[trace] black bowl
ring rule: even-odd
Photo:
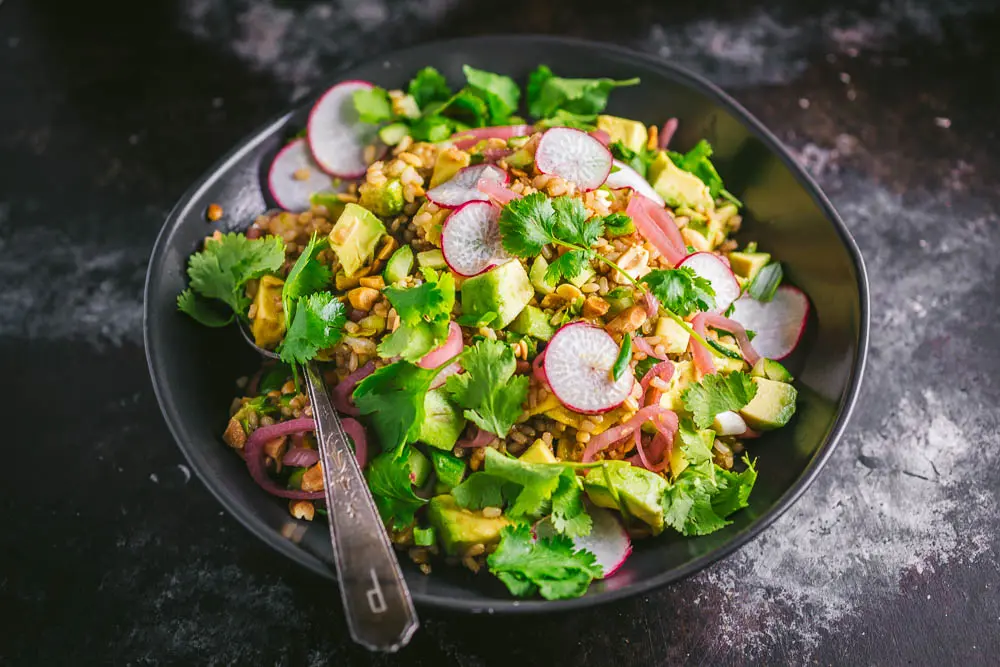
[[[750,444],[750,452],[759,458],[759,478],[748,508],[736,514],[732,525],[707,537],[691,538],[667,535],[638,542],[627,564],[609,580],[595,583],[583,598],[568,601],[514,600],[492,576],[442,566],[426,577],[403,557],[407,581],[418,604],[476,612],[548,611],[587,606],[647,591],[690,574],[723,557],[763,531],[802,494],[832,452],[852,410],[864,365],[868,334],[868,290],[863,261],[852,238],[825,196],[768,130],[728,96],[703,79],[661,60],[602,44],[545,37],[478,37],[412,47],[340,73],[336,80],[365,79],[388,88],[402,87],[419,66],[433,65],[454,84],[462,82],[462,63],[508,74],[523,82],[529,71],[542,62],[563,76],[627,78],[641,76],[641,85],[614,91],[607,112],[659,124],[672,115],[681,120],[672,147],[687,150],[700,138],[709,139],[715,150],[717,166],[727,185],[746,205],[743,240],[755,239],[784,263],[787,279],[807,292],[813,305],[810,329],[790,365],[800,392],[799,410],[791,425]],[[220,502],[255,534],[292,560],[331,578],[331,547],[324,522],[308,524],[290,519],[285,503],[271,498],[253,483],[244,465],[220,440],[236,377],[251,373],[258,361],[235,329],[208,330],[176,311],[175,298],[184,287],[186,259],[213,230],[241,227],[273,204],[262,191],[262,172],[283,142],[303,126],[311,100],[258,130],[207,172],[183,197],[167,220],[152,252],[145,291],[145,341],[151,376],[167,424],[194,469]],[[205,209],[215,202],[226,211],[223,220],[213,226],[205,223]]]

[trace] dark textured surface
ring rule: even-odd
[[[7,381],[8,465],[4,465],[0,547],[0,664],[462,664],[995,664],[1000,620],[997,525],[1000,298],[996,120],[1000,18],[987,2],[894,2],[802,7],[790,1],[742,10],[743,2],[638,3],[628,12],[595,2],[510,3],[503,9],[455,0],[395,3],[344,0],[330,5],[238,0],[79,4],[1,0],[0,9],[0,363]],[[189,473],[163,425],[149,384],[141,347],[141,288],[148,251],[166,212],[191,181],[232,144],[342,63],[367,59],[396,45],[461,34],[498,31],[550,32],[604,39],[661,55],[713,78],[771,127],[816,175],[854,232],[867,259],[872,286],[872,351],[863,395],[848,434],[822,475],[791,512],[758,540],[720,564],[660,592],[587,612],[518,620],[423,613],[424,628],[402,656],[370,658],[347,642],[337,601],[327,582],[287,564],[228,517]],[[45,414],[34,407],[40,398],[52,402]]]

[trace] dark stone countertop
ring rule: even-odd
[[[48,0],[0,0],[0,354],[8,428],[0,520],[0,663],[33,665],[304,664],[510,665],[787,664],[996,664],[1000,641],[998,548],[1000,309],[997,111],[1000,92],[1000,17],[985,0],[895,0],[837,3],[639,2],[627,10],[614,3],[514,0],[500,7],[466,0],[340,0],[329,4],[263,0],[195,0],[77,3]],[[829,465],[792,511],[750,546],[682,583],[611,606],[560,616],[507,619],[423,613],[424,628],[400,657],[371,657],[348,642],[337,600],[327,582],[286,563],[224,513],[188,470],[161,419],[149,382],[141,344],[141,291],[148,254],[165,214],[189,184],[238,139],[322,80],[324,73],[404,44],[471,33],[526,32],[569,34],[624,44],[683,64],[721,84],[777,133],[815,174],[858,239],[870,271],[873,298],[871,362],[855,417]]]

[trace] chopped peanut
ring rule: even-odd
[[[600,297],[591,295],[587,297],[583,305],[582,314],[584,318],[593,319],[604,315],[609,311],[610,304]]]
[[[303,167],[298,169],[293,172],[293,179],[300,181],[307,181],[310,177],[310,172],[309,168]]]
[[[206,214],[207,219],[211,222],[215,222],[222,218],[223,212],[223,208],[219,205],[214,203],[209,205],[207,209]]]
[[[315,508],[313,503],[308,500],[293,500],[289,502],[289,511],[294,518],[309,521],[313,521],[315,514]]]
[[[644,306],[634,305],[623,311],[608,324],[606,328],[609,333],[618,334],[635,331],[641,327],[647,320],[647,316]]]
[[[234,418],[231,418],[223,435],[223,440],[231,447],[238,449],[242,449],[247,439],[246,433],[238,420]]]
[[[379,275],[374,276],[368,276],[360,278],[359,282],[362,287],[367,287],[379,290],[383,289],[385,285],[384,279]]]
[[[561,307],[566,304],[566,299],[560,295],[555,293],[551,293],[544,296],[540,304],[543,309],[556,309]]]
[[[377,259],[382,260],[388,260],[393,253],[398,247],[398,243],[393,236],[385,235],[383,243],[376,256]]]
[[[323,472],[321,463],[318,463],[306,470],[301,479],[301,490],[311,492],[322,491],[324,487],[323,480]]]
[[[369,311],[379,297],[380,292],[376,289],[369,287],[358,287],[348,292],[348,298],[352,306],[357,309],[365,312]]]
[[[275,461],[275,466],[276,472],[280,472],[282,468],[282,459],[287,449],[287,436],[282,436],[264,443],[263,448],[265,455],[271,458]]]
[[[568,302],[573,302],[582,297],[583,294],[580,289],[569,283],[563,283],[558,286],[555,291],[556,294],[562,297]]]
[[[708,240],[702,234],[695,230],[688,227],[681,229],[681,234],[684,242],[692,247],[697,251],[707,251],[711,249]]]

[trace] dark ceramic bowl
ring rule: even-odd
[[[659,59],[600,44],[544,37],[478,37],[413,47],[343,71],[333,80],[365,79],[387,88],[402,87],[419,67],[433,65],[458,85],[463,64],[508,74],[521,81],[541,62],[567,77],[642,77],[641,85],[614,91],[607,112],[658,124],[673,115],[681,121],[671,147],[684,151],[704,137],[714,146],[717,165],[729,189],[747,204],[741,241],[754,240],[784,263],[787,279],[808,293],[813,307],[808,333],[790,363],[800,395],[799,411],[789,426],[750,444],[750,452],[759,458],[759,478],[747,509],[736,514],[732,525],[707,537],[691,538],[669,535],[639,541],[626,565],[609,580],[595,583],[583,598],[568,601],[516,600],[489,574],[473,575],[462,568],[438,567],[426,577],[403,556],[403,567],[415,600],[423,605],[477,612],[547,611],[587,606],[637,594],[682,578],[731,553],[764,530],[799,498],[829,457],[846,424],[859,387],[868,343],[868,290],[863,261],[852,238],[825,196],[769,131],[728,96],[703,79]],[[262,174],[279,147],[304,124],[312,99],[253,133],[197,181],[170,214],[152,252],[145,291],[145,341],[151,376],[166,422],[195,471],[223,505],[251,531],[293,561],[331,578],[331,549],[324,521],[308,524],[291,519],[284,504],[256,487],[242,462],[220,440],[237,377],[251,373],[258,361],[234,328],[210,331],[177,312],[174,299],[185,286],[186,259],[212,230],[240,228],[273,204],[262,191]],[[205,222],[205,209],[211,203],[221,204],[226,216],[214,226]]]

